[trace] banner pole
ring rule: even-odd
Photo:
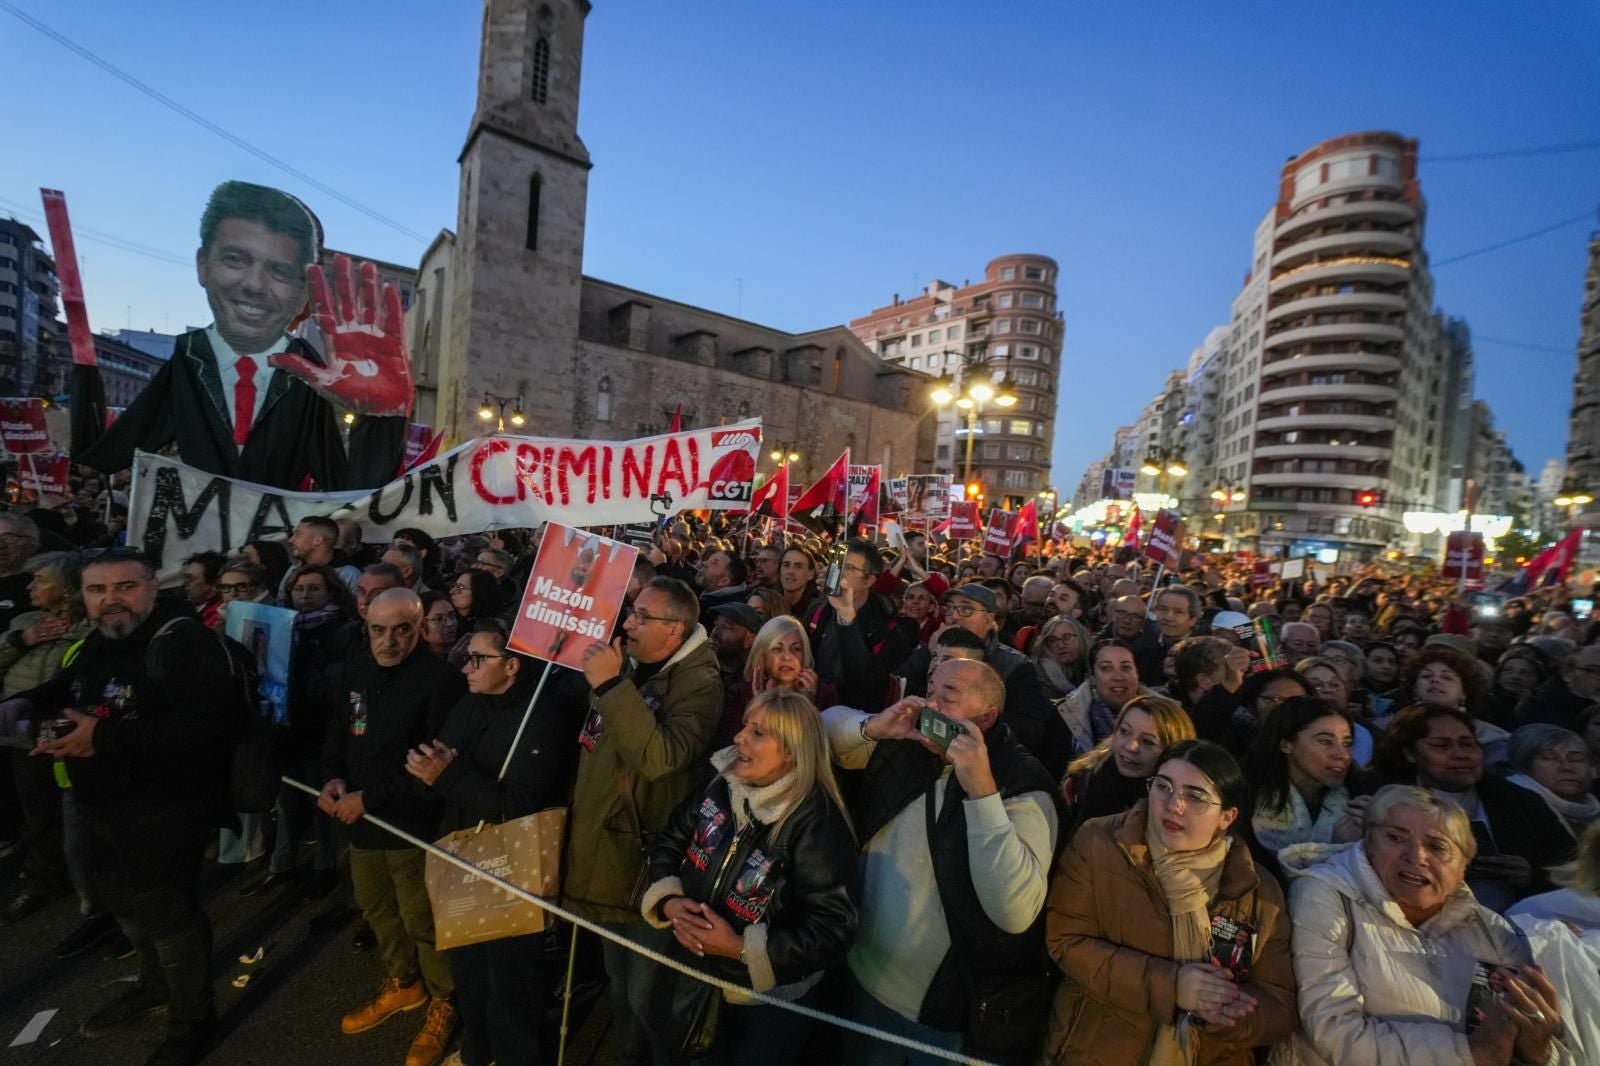
[[[1153,618],[1154,606],[1159,592],[1161,580],[1164,575],[1165,567],[1165,562],[1158,563],[1152,586],[1152,590],[1149,603],[1147,609],[1146,618]]]

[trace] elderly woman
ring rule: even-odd
[[[1303,844],[1285,850],[1280,857],[1292,880],[1293,954],[1303,1032],[1295,1041],[1303,1063],[1394,1063],[1489,1066],[1573,1061],[1556,1037],[1562,1023],[1557,994],[1540,968],[1532,966],[1527,944],[1505,920],[1476,902],[1464,875],[1478,848],[1470,822],[1462,808],[1420,788],[1394,785],[1380,789],[1365,809],[1361,842],[1341,845]]]
[[[1146,797],[1148,780],[1154,773],[1163,752],[1181,741],[1196,739],[1195,726],[1178,702],[1156,695],[1140,695],[1128,701],[1119,712],[1110,735],[1085,754],[1069,763],[1062,785],[1062,797],[1068,811],[1066,840],[1086,820],[1123,813]]]
[[[1046,699],[1059,700],[1071,694],[1087,677],[1089,667],[1088,660],[1092,641],[1085,627],[1077,620],[1064,616],[1057,616],[1042,624],[1033,645],[1032,656],[1040,685]]]
[[[824,971],[842,961],[852,941],[858,917],[847,888],[854,879],[857,847],[837,784],[820,717],[814,705],[800,692],[769,686],[751,701],[734,742],[709,757],[716,774],[705,788],[681,804],[653,843],[648,862],[650,882],[641,899],[641,915],[656,928],[672,930],[678,957],[729,981],[784,999],[815,1005]],[[714,1062],[783,1064],[803,1061],[811,1020],[777,1007],[747,1003],[722,1009],[712,1050]],[[697,1013],[717,991],[675,973],[668,978],[673,1009],[651,1022],[658,1042],[689,1048],[700,1034],[691,1031],[685,1039],[672,1030],[700,1028]]]
[[[1524,726],[1513,733],[1508,748],[1511,773],[1506,781],[1536,794],[1556,814],[1575,839],[1600,817],[1600,799],[1592,792],[1597,774],[1583,736],[1559,726],[1539,723]]]
[[[1500,913],[1528,892],[1548,889],[1545,870],[1570,860],[1574,841],[1564,824],[1537,796],[1485,772],[1485,758],[1474,720],[1461,710],[1417,704],[1396,715],[1379,746],[1376,760],[1379,778],[1386,783],[1414,784],[1465,809],[1479,841],[1479,853],[1466,874],[1478,901]]]
[[[1062,856],[1049,892],[1046,931],[1048,951],[1066,975],[1056,995],[1044,1059],[1052,1063],[1250,1064],[1254,1047],[1274,1044],[1295,1030],[1294,993],[1282,892],[1272,877],[1259,875],[1249,851],[1230,833],[1246,800],[1246,784],[1237,763],[1221,746],[1205,741],[1183,741],[1164,753],[1148,786],[1148,799],[1123,814],[1084,823]],[[1237,946],[1218,952],[1225,930]]]
[[[1352,799],[1346,784],[1353,768],[1353,722],[1347,712],[1312,696],[1287,699],[1262,728],[1246,768],[1254,789],[1251,826],[1255,839],[1265,853],[1274,854],[1291,844],[1349,842],[1360,838],[1360,814],[1365,801]]]

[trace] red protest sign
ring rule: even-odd
[[[1176,512],[1164,509],[1158,512],[1152,524],[1149,536],[1144,548],[1145,557],[1170,569],[1176,569],[1180,563],[1183,535],[1183,523]]]
[[[0,398],[0,434],[6,451],[12,454],[36,454],[50,450],[45,420],[44,400],[36,398]]]
[[[22,492],[36,498],[41,496],[70,497],[72,493],[69,485],[70,459],[66,454],[48,458],[28,456],[20,463],[19,481]]]
[[[991,554],[1005,556],[1009,555],[1015,540],[1019,515],[995,507],[990,513],[989,520],[983,543],[983,552]]]
[[[1447,538],[1445,558],[1440,574],[1441,578],[1458,580],[1469,586],[1482,585],[1484,577],[1484,544],[1482,535],[1474,532],[1459,531],[1450,533]]]
[[[1259,588],[1268,586],[1273,583],[1274,576],[1271,570],[1271,563],[1266,560],[1259,560],[1254,563],[1250,581],[1252,588]]]
[[[978,535],[979,529],[978,523],[979,517],[977,501],[956,501],[951,503],[948,533],[950,538],[956,540],[973,539]]]
[[[552,522],[547,526],[508,641],[509,650],[581,670],[583,652],[593,643],[607,643],[611,638],[638,552],[632,545]]]

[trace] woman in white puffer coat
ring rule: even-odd
[[[1558,996],[1543,972],[1532,964],[1527,943],[1507,921],[1475,901],[1463,878],[1475,849],[1469,821],[1461,809],[1418,788],[1396,785],[1380,789],[1365,811],[1363,840],[1355,844],[1298,844],[1280,852],[1281,867],[1291,878],[1292,955],[1298,985],[1302,1032],[1272,1060],[1315,1064],[1405,1066],[1508,1066],[1512,1063],[1571,1063],[1575,1060],[1559,1038],[1562,1025]],[[1469,1017],[1476,1016],[1473,1034],[1467,1034]]]

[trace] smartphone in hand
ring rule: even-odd
[[[918,720],[918,732],[943,750],[948,748],[955,739],[964,733],[964,729],[957,721],[942,714],[930,707],[925,706],[920,710]]]

